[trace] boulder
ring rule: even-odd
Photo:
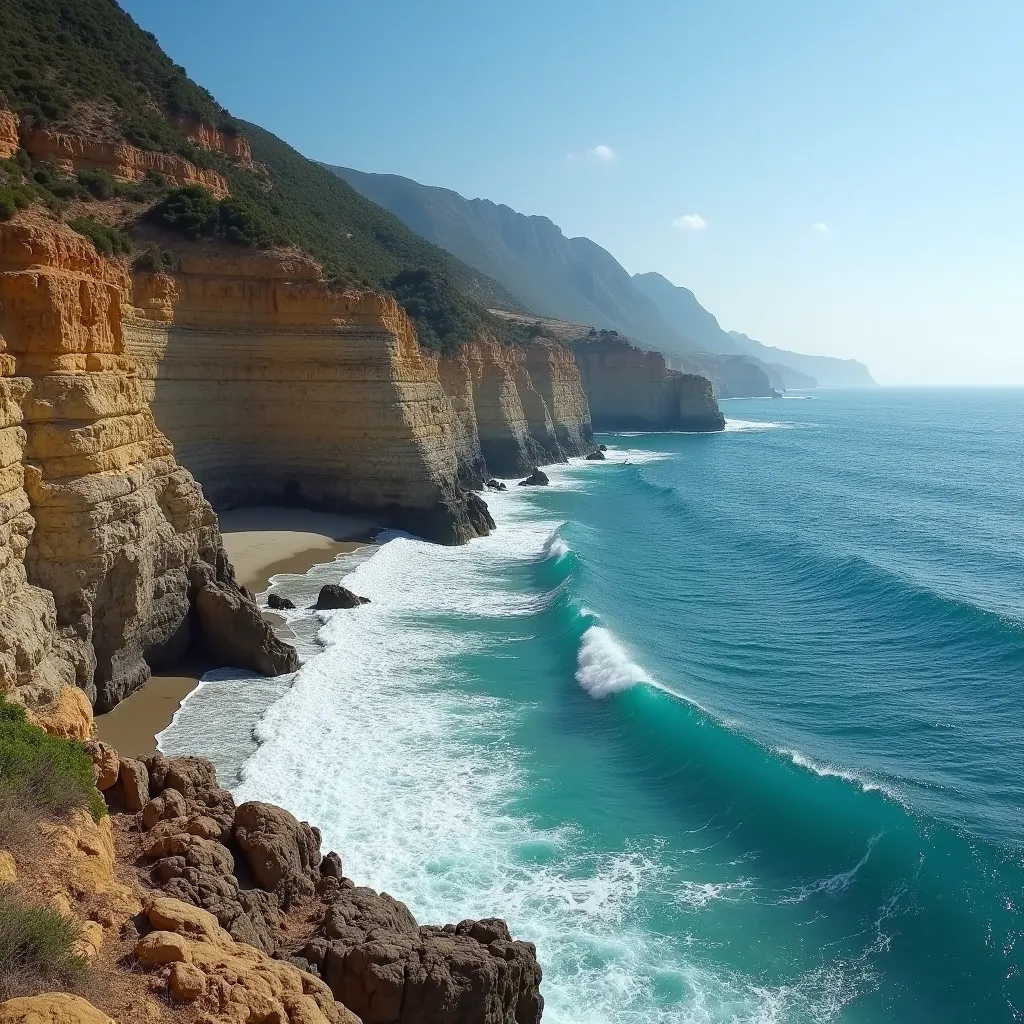
[[[47,993],[39,995],[12,999],[0,1004],[0,1024],[114,1024],[112,1019],[81,997],[64,993]]]
[[[602,452],[606,452],[608,449],[607,450],[607,445],[603,444],[598,445],[598,450]]]
[[[343,876],[343,867],[340,855],[333,851],[331,851],[324,856],[320,864],[320,872],[323,877],[329,877],[341,880]]]
[[[486,481],[486,486],[490,489],[498,491],[504,491],[508,489],[505,483],[493,478]]]
[[[149,775],[146,765],[140,761],[128,758],[121,758],[119,765],[119,778],[125,805],[130,811],[141,811],[149,801]]]
[[[179,961],[172,965],[168,978],[168,988],[173,999],[179,1002],[191,1002],[203,995],[206,987],[206,976],[200,969],[189,963]]]
[[[109,789],[117,782],[119,777],[120,761],[117,751],[110,745],[93,739],[84,745],[85,751],[93,762],[96,788],[103,792]]]
[[[296,607],[293,601],[288,598],[279,595],[275,593],[270,593],[267,598],[267,603],[268,607],[274,610],[290,610]]]
[[[519,482],[519,486],[545,486],[549,484],[549,480],[546,474],[542,472],[539,468],[535,468],[529,476]]]
[[[336,584],[327,584],[322,587],[314,607],[319,610],[347,609],[370,603],[369,599],[355,594],[343,586]]]
[[[187,813],[187,806],[185,798],[181,793],[174,789],[168,789],[161,795],[154,798],[147,803],[142,812],[143,827],[147,830],[151,830],[159,821],[184,817]]]
[[[277,638],[270,625],[264,620],[256,603],[235,584],[224,582],[198,572],[193,572],[197,586],[195,608],[206,651],[213,660],[221,664],[252,670],[266,676],[274,676],[298,670],[298,656],[294,648]]]
[[[187,962],[190,958],[188,942],[184,937],[169,931],[155,930],[142,937],[135,948],[135,954],[141,962],[150,965],[164,965],[179,962]]]
[[[601,449],[597,449],[585,456],[586,461],[603,461],[606,457],[604,453]]]
[[[242,850],[256,884],[265,891],[272,892],[285,885],[307,893],[312,892],[315,883],[320,877],[320,832],[304,822],[300,822],[285,809],[269,804],[254,801],[242,804],[236,809],[233,833],[235,841]]]

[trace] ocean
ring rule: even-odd
[[[303,577],[277,577],[276,590],[308,605],[323,581],[341,580],[373,603],[348,612],[288,612],[308,661],[293,680],[258,680],[237,672],[214,673],[185,703],[160,745],[170,753],[211,752],[239,799],[268,799],[317,824],[354,879],[404,899],[423,924],[498,915],[539,949],[548,1024],[675,1024],[683,1022],[1010,1022],[1024,1017],[1024,392],[880,390],[722,402],[729,426],[722,435],[608,434],[608,460],[549,467],[550,487],[486,495],[499,530],[462,548],[441,548],[399,534]]]

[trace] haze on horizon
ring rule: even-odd
[[[1024,5],[1015,0],[863,2],[851,6],[802,0],[712,2],[531,0],[512,5],[394,0],[349,6],[325,0],[295,0],[286,7],[261,0],[178,1],[120,0],[127,11],[235,115],[262,125],[316,160],[409,177],[549,217],[568,235],[585,235],[610,251],[632,273],[653,270],[690,289],[723,326],[782,348],[863,360],[881,384],[1024,384],[1024,61]]]

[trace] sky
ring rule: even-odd
[[[654,270],[691,289],[725,328],[792,350],[862,359],[884,384],[1024,384],[1024,2],[1020,0],[523,0],[501,4],[488,0],[277,0],[121,0],[122,6],[234,115],[261,124],[311,158],[371,171],[395,173],[551,218],[568,235],[585,235],[610,251],[632,273]]]

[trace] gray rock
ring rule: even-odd
[[[542,472],[539,468],[535,468],[530,475],[523,480],[519,481],[519,486],[545,486],[549,484],[549,480],[546,474]]]
[[[347,609],[370,603],[369,599],[355,594],[345,587],[337,584],[326,584],[321,589],[314,607],[319,610]]]

